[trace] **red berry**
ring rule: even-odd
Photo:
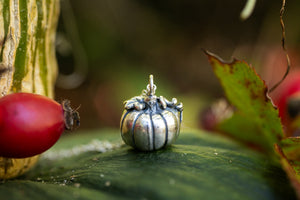
[[[73,122],[73,117],[78,116],[75,120],[79,120],[78,113],[69,108],[69,101],[67,101],[62,105],[47,97],[35,94],[27,93],[14,93],[0,98],[0,157],[21,158],[33,156],[41,153],[45,151],[55,144],[64,130],[72,128]],[[71,117],[72,120],[66,119]]]
[[[277,107],[279,111],[279,115],[281,119],[281,121],[284,126],[285,133],[287,137],[299,135],[300,127],[299,121],[300,113],[300,72],[299,70],[295,70],[290,72],[290,73],[287,77],[278,88],[271,93],[270,95],[274,103]]]
[[[300,94],[300,71],[292,71],[287,77],[282,84],[278,87],[276,93],[274,90],[274,94],[271,94],[271,96],[275,105],[277,106],[279,110],[279,114],[284,124],[289,122],[290,118],[288,110],[288,102],[297,95]]]

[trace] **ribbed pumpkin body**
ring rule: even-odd
[[[179,136],[182,119],[183,103],[177,103],[177,99],[173,97],[172,101],[169,101],[162,96],[157,97],[155,94],[156,86],[153,81],[153,75],[149,75],[149,84],[147,85],[147,89],[142,92],[142,95],[134,97],[126,101],[124,106],[125,110],[121,118],[120,124],[121,134],[123,141],[134,148],[143,151],[152,151],[160,149],[172,144],[177,138]]]
[[[121,134],[123,139],[125,143],[133,147],[143,151],[150,151],[160,149],[171,144],[175,141],[179,134],[180,126],[180,114],[177,110],[172,108],[160,109],[157,104],[155,109],[151,109],[148,105],[145,109],[139,111],[137,110],[125,110],[121,119]]]

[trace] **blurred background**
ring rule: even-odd
[[[156,95],[162,95],[168,99],[175,97],[184,104],[184,129],[190,129],[199,128],[199,118],[201,110],[215,99],[222,97],[223,93],[221,88],[202,49],[208,50],[218,55],[225,60],[230,60],[234,57],[246,61],[253,66],[270,87],[283,75],[286,64],[284,53],[281,48],[281,29],[279,21],[279,11],[281,7],[281,1],[263,0],[257,0],[254,12],[245,22],[240,19],[240,14],[247,0],[238,1],[234,0],[153,0],[149,1],[133,0],[90,0],[86,1],[76,0],[61,0],[61,12],[57,32],[56,51],[60,74],[57,81],[56,92],[56,100],[70,99],[74,107],[80,106],[79,111],[81,115],[81,129],[118,128],[124,101],[141,93],[147,87],[149,74],[154,74],[154,81],[157,86]],[[284,17],[286,28],[287,46],[290,52],[292,63],[296,68],[298,64],[300,41],[300,1],[287,1],[286,10]]]

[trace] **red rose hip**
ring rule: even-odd
[[[289,105],[290,100],[291,100],[297,97],[300,93],[300,71],[292,71],[288,76],[286,80],[278,87],[277,91],[274,91],[274,94],[270,94],[275,104],[278,108],[279,110],[279,114],[284,124],[288,123],[288,121],[290,121],[292,116],[290,116]]]
[[[55,144],[65,129],[72,129],[73,125],[73,122],[79,123],[79,116],[77,111],[73,111],[70,107],[70,101],[64,101],[62,105],[47,97],[30,93],[14,93],[0,98],[0,156],[12,158],[23,158],[33,156],[41,153],[45,151]]]

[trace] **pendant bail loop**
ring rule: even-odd
[[[154,95],[155,91],[154,90],[154,86],[153,75],[150,75],[149,78],[150,91],[149,91],[151,96]]]
[[[153,76],[152,73],[149,77],[149,84],[147,86],[147,95],[150,96],[154,96],[155,95],[156,85],[155,85],[153,80]]]

